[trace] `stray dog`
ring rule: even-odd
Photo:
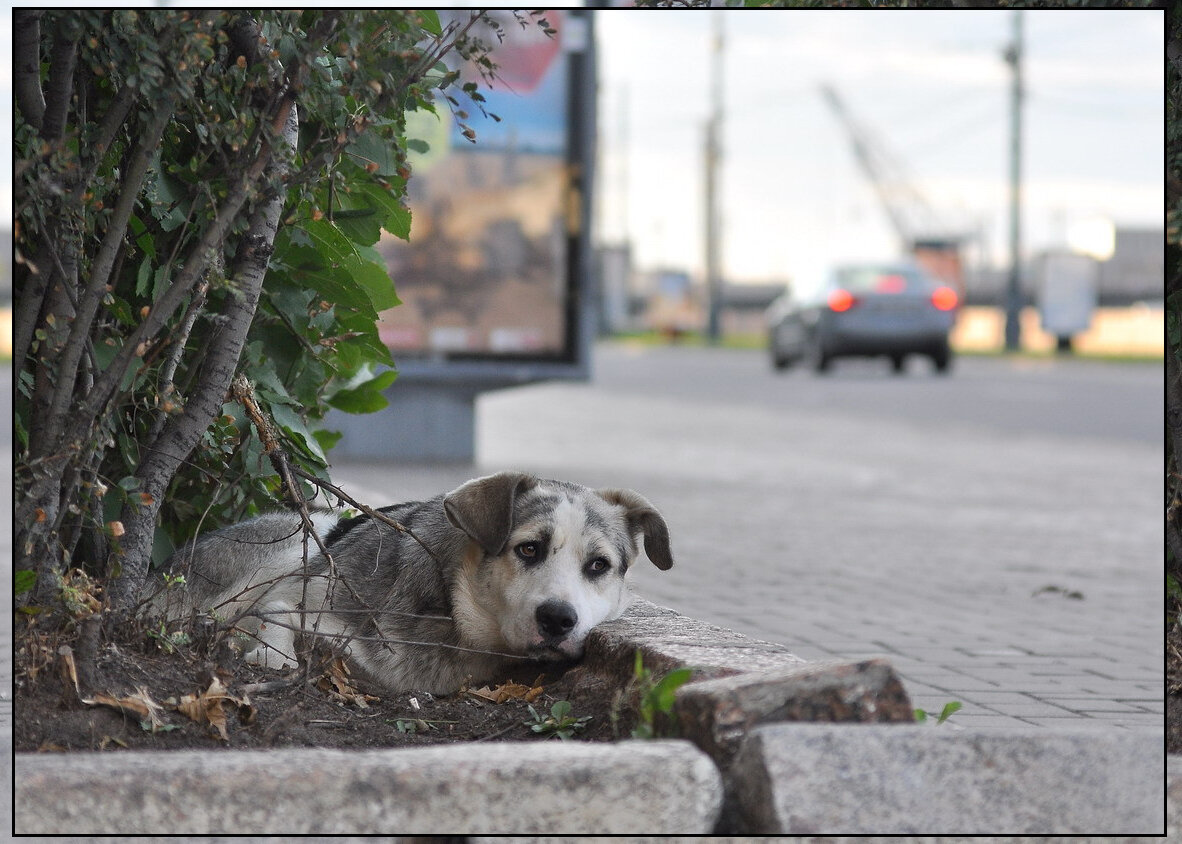
[[[195,610],[231,620],[259,643],[246,659],[272,668],[296,663],[296,642],[302,631],[343,644],[349,659],[372,681],[392,691],[416,689],[446,695],[468,682],[491,681],[513,658],[559,661],[581,658],[586,636],[597,624],[620,616],[632,600],[624,576],[638,555],[637,537],[642,535],[647,556],[659,569],[668,570],[673,563],[666,521],[646,499],[629,489],[594,490],[575,484],[507,471],[467,482],[450,493],[425,501],[394,505],[378,510],[406,528],[405,533],[367,515],[344,519],[324,510],[311,515],[331,559],[324,557],[311,537],[305,538],[299,513],[273,512],[203,536],[174,553],[165,568],[186,577],[180,606],[163,605],[171,618],[184,618]]]

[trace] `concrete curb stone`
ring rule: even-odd
[[[723,771],[727,770],[745,735],[758,724],[784,722],[864,722],[915,724],[914,710],[905,689],[889,663],[879,658],[860,662],[831,661],[802,664],[774,671],[745,674],[692,683],[683,688],[676,701],[674,710],[682,735],[691,739],[710,756]]]
[[[1158,737],[1132,733],[1044,731],[1036,737],[1025,731],[956,732],[921,726],[883,728],[876,725],[778,724],[753,728],[729,771],[743,833],[766,834],[1010,834],[1086,834],[1161,835],[1165,824],[1165,808],[1161,785],[1165,772],[1165,753]]]
[[[658,675],[683,666],[694,666],[699,680],[751,672],[775,670],[805,664],[805,660],[793,654],[784,646],[755,639],[727,628],[707,623],[637,598],[623,617],[600,625],[588,635],[584,663],[589,669],[609,680],[624,683],[631,679],[635,650],[641,650],[644,665]]]
[[[722,803],[721,777],[710,759],[687,741],[661,740],[607,745],[583,743],[496,743],[365,751],[298,749],[226,753],[197,751],[90,754],[82,765],[77,756],[17,754],[14,831],[18,834],[222,834],[293,834],[644,833],[704,834],[712,832]]]

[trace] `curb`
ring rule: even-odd
[[[759,834],[858,834],[1027,835],[1036,834],[1161,835],[1166,807],[1161,788],[1166,758],[1160,742],[1151,735],[1060,731],[1039,734],[1034,741],[1029,731],[952,732],[917,726],[887,729],[877,726],[840,727],[824,724],[774,724],[753,729],[732,768],[729,786],[736,795],[739,832]]]
[[[477,830],[513,834],[660,832],[703,835],[713,830],[722,800],[721,778],[710,760],[687,741],[664,741],[605,744],[494,743],[353,752],[321,749],[221,752],[197,751],[88,754],[84,765],[76,756],[39,756],[20,754],[16,757],[15,834],[282,835],[383,834],[465,834]]]

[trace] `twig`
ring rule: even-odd
[[[496,656],[504,658],[531,661],[531,657],[520,654],[513,654],[481,649],[471,648],[439,642],[428,642],[397,639],[382,637],[369,637],[354,635],[315,632],[311,634],[326,639],[343,640],[342,645],[352,641],[381,643],[388,646],[395,645],[406,645],[430,647],[438,647],[465,652],[484,654]],[[306,632],[299,627],[276,620],[274,617],[262,614],[256,615],[268,624],[298,632]]]

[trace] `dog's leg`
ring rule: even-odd
[[[261,620],[257,635],[259,645],[244,657],[248,663],[279,670],[287,666],[298,667],[298,660],[295,654],[295,631],[289,628],[299,625],[298,615],[290,611],[294,608],[286,602],[272,601],[261,607],[258,614]]]

